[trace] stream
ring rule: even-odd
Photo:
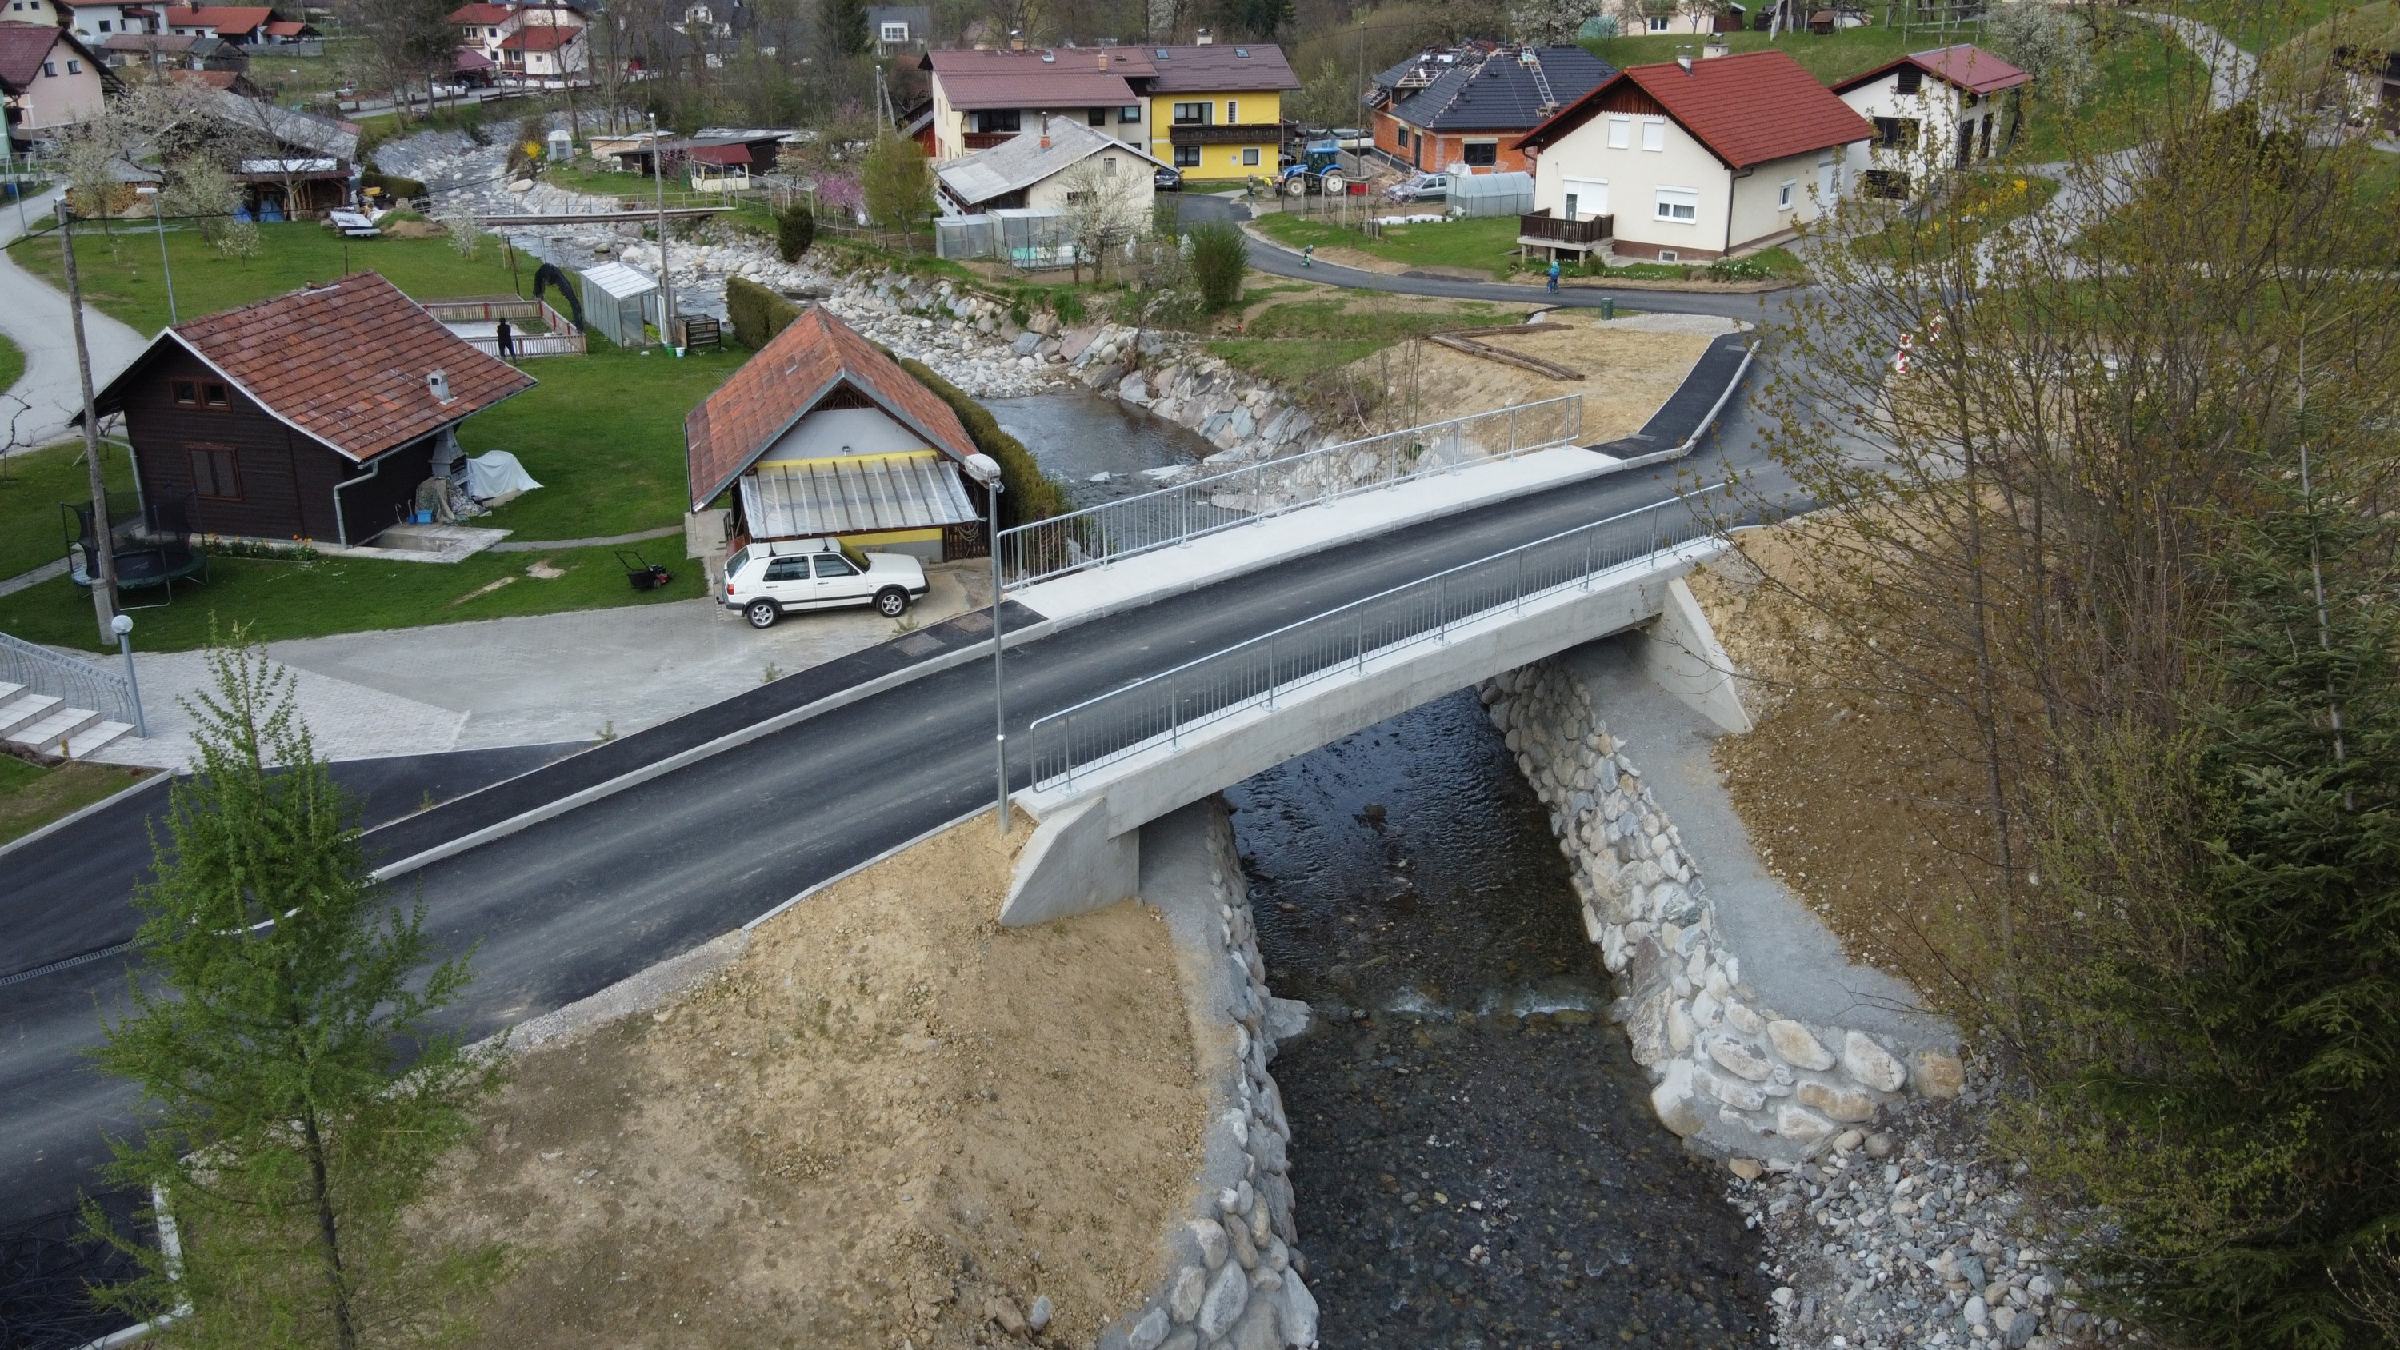
[[[1538,803],[1470,690],[1443,698],[1250,779],[1227,793],[1273,990],[1316,1007],[1318,1029],[1282,1048],[1273,1068],[1293,1126],[1293,1178],[1306,1275],[1322,1306],[1325,1346],[1649,1345],[1751,1347],[1766,1345],[1760,1245],[1722,1194],[1722,1171],[1693,1159],[1648,1110],[1648,1081],[1606,1012],[1613,990],[1582,930],[1564,862]]]
[[[1115,401],[1079,389],[984,401],[1003,430],[1024,444],[1043,469],[1063,487],[1069,499],[1078,509],[1156,489],[1165,484],[1144,476],[1146,470],[1179,467],[1188,470],[1218,448],[1190,429]]]

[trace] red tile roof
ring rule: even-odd
[[[282,38],[299,38],[312,31],[310,25],[300,21],[273,21],[265,24],[265,31],[270,36]]]
[[[164,25],[170,29],[180,27],[209,27],[220,36],[248,33],[273,19],[272,7],[232,6],[188,7],[177,6],[164,11]]]
[[[66,30],[45,25],[0,23],[0,82],[12,92],[21,92],[30,81],[40,74],[43,62],[53,47],[66,37]]]
[[[1985,95],[2032,83],[2032,75],[1971,44],[1960,44],[1906,55],[1837,82],[1832,91],[1839,95],[1878,79],[1905,66],[1913,66],[1942,81],[1970,93]]]
[[[818,305],[811,305],[686,417],[687,470],[695,511],[705,506],[839,385],[846,385],[922,436],[930,446],[963,460],[977,450],[952,408],[874,345]]]
[[[367,272],[181,324],[158,335],[150,351],[174,342],[195,353],[276,418],[349,458],[362,463],[433,433],[535,385],[531,376],[471,346],[378,274]],[[138,359],[96,401],[105,412],[121,406],[120,390],[149,363]],[[428,386],[428,375],[437,368],[444,373],[452,398],[439,402]]]
[[[469,3],[448,14],[447,22],[454,25],[496,26],[505,22],[513,13],[507,5],[484,3]]]
[[[1611,93],[1627,83],[1639,89],[1721,161],[1735,169],[1870,138],[1874,129],[1782,50],[1768,50],[1694,61],[1687,70],[1679,61],[1630,67],[1562,110],[1525,137],[1524,145],[1535,148],[1552,143],[1596,115]]]
[[[540,52],[556,51],[567,46],[582,35],[582,27],[551,25],[546,24],[523,27],[504,38],[499,45],[501,49]]]
[[[919,65],[934,72],[952,108],[968,110],[1015,108],[1055,109],[1129,105],[1142,101],[1127,81],[1132,77],[1147,77],[1156,72],[1148,49],[1059,47],[1016,51],[946,50],[926,53]]]

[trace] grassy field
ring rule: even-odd
[[[542,486],[473,523],[514,530],[519,539],[597,538],[676,523],[687,508],[683,428],[685,415],[729,376],[749,354],[739,349],[691,354],[680,361],[663,351],[625,352],[595,341],[590,355],[532,360],[525,368],[541,382],[538,388],[465,422],[459,438],[470,454],[499,448],[516,454]]]
[[[484,553],[450,565],[335,558],[297,560],[214,557],[208,581],[196,591],[182,589],[172,605],[143,612],[139,646],[150,651],[191,650],[207,644],[213,617],[220,632],[239,622],[251,638],[266,641],[688,599],[701,595],[700,571],[677,558],[667,562],[677,575],[671,585],[649,592],[632,591],[610,549],[593,548],[546,554]],[[98,649],[88,595],[64,578],[0,598],[0,629],[28,640],[87,650]]]
[[[1872,23],[1866,27],[1840,30],[1824,36],[1803,32],[1783,34],[1770,42],[1768,34],[1755,30],[1723,35],[1734,54],[1773,48],[1785,51],[1824,84],[1860,72],[1909,52],[1942,45],[1947,41],[1972,41],[1971,35],[1947,38],[1928,28],[1911,34],[1883,26],[1884,7],[1869,5]],[[1618,67],[1673,61],[1681,48],[1696,49],[1706,36],[1689,32],[1689,19],[1679,18],[1674,22],[1681,31],[1664,34],[1644,34],[1586,41],[1584,45],[1605,60]]]
[[[2179,40],[2159,25],[2119,16],[2110,18],[2102,33],[2096,57],[2095,79],[2080,109],[2065,110],[2041,98],[2038,87],[2024,105],[2024,121],[2012,157],[2023,163],[2046,163],[2066,158],[2074,152],[2122,149],[2144,140],[2143,123],[2177,89],[2206,92],[2206,69]]]
[[[2185,0],[2173,7],[2175,12],[2211,25],[2244,50],[2261,54],[2287,41],[2306,30],[2346,11],[2362,8],[2352,0]]]
[[[1209,341],[1208,350],[1241,369],[1299,390],[1333,368],[1355,361],[1401,341],[1438,331],[1518,322],[1527,307],[1476,303],[1433,303],[1384,300],[1368,292],[1333,292],[1324,297],[1271,304],[1252,311],[1244,321],[1240,336]]]
[[[0,579],[6,579],[63,557],[64,546],[59,504],[89,501],[87,474],[80,443],[73,443],[0,460]],[[104,480],[111,499],[112,514],[127,514],[134,504],[131,466],[123,450],[103,444]]]
[[[58,819],[129,786],[144,776],[143,771],[99,764],[81,763],[48,766],[0,753],[0,845],[4,845]]]
[[[261,246],[257,256],[247,259],[225,258],[195,231],[170,231],[167,237],[179,314],[190,319],[362,271],[377,271],[418,300],[511,294],[518,288],[500,241],[487,238],[472,258],[462,257],[445,238],[346,240],[318,223],[295,222],[260,226]],[[93,305],[147,336],[167,326],[168,306],[155,236],[122,221],[116,234],[103,234],[88,226],[77,231],[77,258],[85,295]],[[17,262],[64,290],[63,266],[57,239],[45,236],[9,246]],[[535,262],[519,257],[518,276],[528,287]]]
[[[23,375],[26,364],[25,357],[21,349],[4,337],[0,337],[0,392],[12,388]]]
[[[634,199],[649,204],[661,186],[646,175],[576,163],[543,165],[539,179],[561,188],[603,196]],[[736,227],[771,236],[775,228],[773,211],[764,192],[726,193],[723,198],[737,209],[719,220]],[[693,195],[689,180],[678,173],[669,177],[662,187],[671,205],[687,205]]]
[[[1482,218],[1387,227],[1378,238],[1342,228],[1321,218],[1285,213],[1269,213],[1257,219],[1259,231],[1290,247],[1347,248],[1411,267],[1441,267],[1471,270],[1504,277],[1515,256],[1518,222],[1515,216]]]

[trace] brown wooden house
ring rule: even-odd
[[[380,275],[364,273],[168,328],[96,400],[101,414],[123,413],[144,500],[191,499],[195,529],[206,534],[353,545],[368,541],[403,517],[421,484],[456,453],[455,427],[469,416],[534,386],[533,378],[462,340]]]

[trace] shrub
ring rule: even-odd
[[[1190,231],[1192,250],[1191,266],[1206,307],[1211,312],[1222,311],[1239,301],[1247,268],[1246,240],[1238,227],[1226,222],[1208,222]]]
[[[736,340],[754,351],[762,348],[801,313],[799,306],[767,287],[737,276],[728,278],[726,291],[728,312]]]
[[[794,263],[807,253],[815,238],[816,224],[814,214],[806,204],[796,203],[776,217],[776,241],[779,254],[786,263]]]
[[[427,186],[422,181],[409,178],[369,171],[362,175],[362,185],[366,187],[380,187],[387,201],[396,202],[410,201],[427,197],[429,193]]]
[[[933,177],[929,160],[917,142],[907,137],[886,136],[878,140],[862,165],[862,184],[866,208],[875,225],[886,230],[912,230],[921,225],[933,209]]]
[[[956,412],[977,448],[1000,463],[1006,490],[1003,497],[1004,525],[1019,525],[1063,514],[1073,509],[1060,485],[1043,472],[1024,445],[1002,430],[986,408],[918,361],[902,358],[901,366],[945,401]]]
[[[1764,263],[1754,258],[1722,258],[1710,263],[1706,270],[1708,279],[1718,281],[1763,280],[1770,276],[1770,270]]]

